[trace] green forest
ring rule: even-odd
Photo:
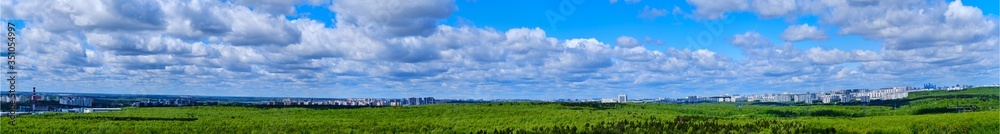
[[[975,88],[958,91],[931,91],[911,92],[906,99],[870,102],[866,104],[857,103],[829,104],[761,103],[708,103],[686,104],[648,103],[550,103],[534,102],[500,103],[438,104],[418,106],[393,107],[325,108],[319,107],[292,107],[272,108],[262,107],[216,106],[126,108],[122,111],[94,113],[49,113],[37,115],[16,116],[17,126],[9,125],[7,116],[1,119],[0,132],[5,133],[741,133],[993,133],[1000,133],[1000,88]]]

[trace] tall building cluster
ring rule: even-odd
[[[706,97],[690,96],[684,99],[676,99],[680,102],[711,102],[715,101],[720,102],[791,102],[814,103],[832,103],[836,102],[845,103],[855,101],[866,102],[872,100],[886,100],[906,98],[909,92],[928,90],[926,89],[911,87],[892,87],[894,88],[870,89],[859,89],[837,90],[828,92],[808,93],[792,93],[770,94],[732,95],[726,95]]]
[[[253,103],[253,104],[264,105],[283,105],[287,106],[300,105],[317,105],[340,106],[403,106],[422,105],[438,103],[439,102],[432,97],[424,97],[420,98],[414,97],[409,98],[397,99],[380,99],[368,98],[346,99],[292,99],[290,98],[278,100],[266,101]]]
[[[92,106],[94,101],[93,98],[82,97],[64,96],[63,97],[59,97],[59,104],[66,105],[79,106],[83,106],[88,107]]]

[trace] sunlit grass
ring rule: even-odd
[[[720,119],[699,121],[726,124],[744,125],[768,121],[802,124],[804,128],[814,128],[818,129],[833,128],[838,132],[865,133],[996,133],[1000,130],[1000,111],[988,108],[980,108],[973,111],[942,111],[945,113],[918,113],[921,109],[933,107],[947,107],[956,105],[997,106],[998,98],[975,96],[968,98],[931,98],[925,97],[944,94],[953,95],[950,91],[912,96],[923,98],[910,100],[909,104],[896,107],[884,106],[830,105],[780,106],[741,104],[738,108],[736,103],[673,104],[638,103],[620,104],[594,103],[491,103],[469,104],[441,104],[407,107],[358,108],[346,109],[268,108],[221,106],[126,108],[122,111],[98,113],[54,113],[38,115],[17,116],[17,126],[10,126],[6,117],[0,119],[3,123],[0,132],[7,133],[298,133],[302,132],[319,133],[351,133],[356,132],[375,133],[410,132],[450,133],[491,132],[495,130],[517,130],[551,132],[560,127],[582,128],[602,123],[628,121],[637,123],[648,122],[652,119],[668,121],[680,116],[711,117]],[[969,90],[978,95],[989,95],[993,93],[978,90],[996,90],[990,89]],[[741,133],[737,128],[728,132]],[[772,127],[764,129],[781,129]],[[643,128],[634,126],[628,128]]]

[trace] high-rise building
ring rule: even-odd
[[[63,105],[83,106],[89,107],[92,106],[93,100],[92,98],[80,97],[60,97],[59,99],[59,103]]]
[[[625,94],[620,94],[618,97],[618,102],[627,102],[627,95]]]

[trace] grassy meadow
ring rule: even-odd
[[[804,104],[723,103],[677,104],[647,103],[511,103],[441,104],[405,107],[346,108],[333,109],[292,107],[288,108],[269,108],[225,106],[126,108],[122,111],[95,113],[51,113],[36,115],[16,116],[17,126],[9,125],[7,116],[1,119],[0,133],[993,133],[1000,133],[1000,88],[978,88],[959,91],[936,91],[912,92],[907,99],[888,101],[874,101],[867,105],[841,104],[808,105]]]

